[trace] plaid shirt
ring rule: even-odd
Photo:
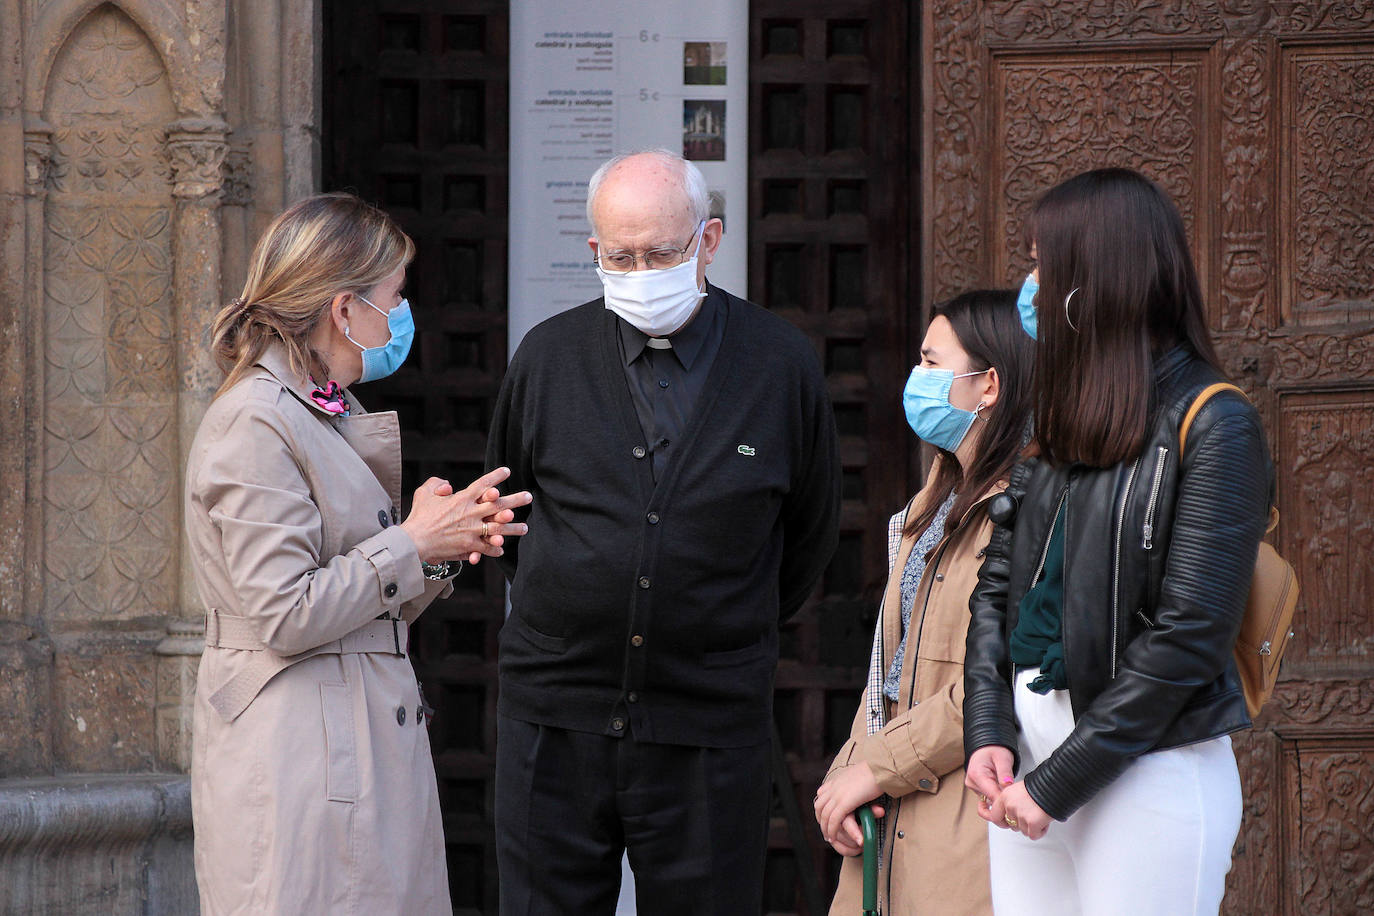
[[[883,690],[885,674],[883,637],[884,623],[880,604],[871,653],[865,698],[867,712],[866,729],[868,735],[875,734],[885,726],[887,720]],[[890,518],[888,525],[888,569],[890,578],[893,571],[902,540],[902,531],[906,521],[909,505]]]

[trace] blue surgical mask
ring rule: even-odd
[[[1034,301],[1038,288],[1038,283],[1032,272],[1026,278],[1021,288],[1017,303],[1018,310],[1023,328],[1032,339],[1036,339],[1038,323]]]
[[[387,377],[396,371],[407,357],[414,337],[414,324],[408,300],[404,299],[388,313],[377,306],[364,297],[358,296],[363,302],[386,316],[391,337],[385,345],[378,347],[365,347],[353,339],[346,325],[344,332],[347,339],[362,350],[363,369],[359,382],[368,382]]]
[[[903,394],[903,403],[908,422],[915,434],[927,443],[953,453],[962,442],[977,416],[977,412],[960,409],[950,403],[949,396],[954,379],[983,374],[991,370],[985,370],[957,375],[950,370],[918,366],[912,370]]]

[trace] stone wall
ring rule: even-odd
[[[209,321],[221,303],[238,292],[251,243],[276,211],[319,185],[318,3],[281,0],[0,0],[0,519],[0,824],[0,907],[6,912],[188,912],[195,908],[189,849],[189,710],[203,630],[180,525],[183,457],[219,377],[207,351]]]

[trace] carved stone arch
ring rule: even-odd
[[[30,46],[34,51],[25,86],[24,109],[34,115],[45,107],[48,84],[56,58],[73,33],[89,15],[104,5],[115,7],[131,19],[145,35],[158,55],[167,74],[172,100],[178,114],[183,117],[207,117],[219,114],[221,103],[204,97],[204,82],[198,79],[194,63],[202,56],[191,42],[183,26],[183,15],[166,0],[70,0],[70,2],[53,2],[43,7],[32,25]]]

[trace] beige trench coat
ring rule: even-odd
[[[850,737],[832,762],[827,781],[847,767],[868,762],[881,789],[893,799],[879,827],[883,834],[882,867],[879,874],[879,905],[883,914],[919,913],[923,916],[971,916],[991,913],[986,822],[977,816],[977,796],[965,789],[962,709],[965,641],[969,619],[968,601],[993,527],[985,512],[986,500],[1001,489],[990,490],[957,527],[949,520],[945,536],[930,557],[913,604],[909,641],[901,674],[898,704],[884,700],[888,720],[882,731],[867,735],[868,690],[854,718]],[[905,535],[889,558],[889,576],[878,623],[883,633],[880,678],[889,668],[901,639],[900,581],[916,538]],[[844,859],[831,916],[862,914],[862,856]],[[908,512],[919,512],[930,495],[927,488],[890,522],[890,543],[896,543]]]
[[[415,545],[393,521],[400,497],[400,437],[395,413],[366,414],[349,394],[354,416],[334,417],[316,406],[279,347],[268,351],[253,372],[212,402],[192,446],[187,467],[185,521],[198,589],[207,611],[207,645],[200,663],[193,723],[192,788],[195,863],[203,916],[227,914],[451,914],[435,774],[414,670],[404,654],[407,624],[450,584],[423,578]]]

